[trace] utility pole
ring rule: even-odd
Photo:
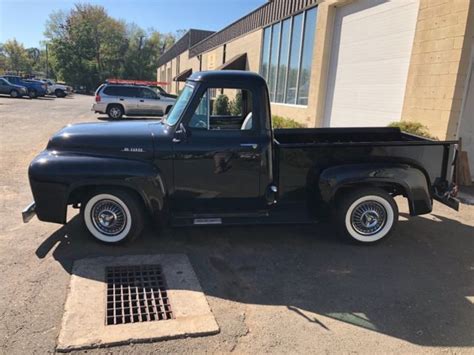
[[[45,45],[46,51],[45,49],[46,59],[46,78],[49,78],[48,72],[49,70],[48,64],[49,66],[48,57],[48,43],[46,43]]]

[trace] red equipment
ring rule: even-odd
[[[111,78],[106,80],[107,83],[114,84],[123,84],[132,85],[153,86],[165,86],[171,84],[167,82],[148,81],[138,80],[129,80],[121,79]]]

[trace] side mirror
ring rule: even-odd
[[[173,143],[178,143],[182,141],[186,141],[187,139],[187,132],[183,124],[184,123],[180,123],[177,129],[174,134]]]
[[[157,101],[158,100],[160,99],[160,95],[157,94],[156,97]]]

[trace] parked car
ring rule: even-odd
[[[29,98],[35,98],[39,96],[45,96],[47,93],[47,86],[46,84],[36,80],[27,79],[23,79],[19,76],[11,75],[3,75],[2,77],[8,80],[10,83],[26,87],[28,91]]]
[[[131,240],[140,235],[147,217],[177,226],[289,223],[312,223],[334,217],[332,227],[348,240],[368,244],[375,243],[387,237],[397,224],[398,210],[394,197],[399,195],[407,198],[410,214],[414,216],[431,212],[434,199],[457,210],[458,204],[452,179],[457,141],[434,141],[402,132],[397,128],[321,128],[272,130],[268,90],[264,79],[255,73],[225,70],[194,73],[187,81],[181,94],[166,120],[156,122],[136,121],[113,123],[84,123],[65,127],[51,138],[46,149],[33,160],[29,168],[29,176],[34,202],[23,211],[24,222],[36,214],[40,220],[64,224],[67,220],[67,206],[72,205],[80,209],[85,228],[99,241],[112,244]],[[241,89],[241,107],[232,114],[214,114],[209,103],[214,91],[235,88]]]
[[[13,98],[28,96],[28,90],[26,87],[10,83],[7,79],[0,77],[0,94],[5,94],[9,95]]]
[[[127,85],[115,84],[102,84],[97,90],[95,96],[95,102],[92,107],[92,111],[96,113],[108,114],[109,117],[114,120],[122,118],[123,115],[131,116],[144,115],[161,116],[168,113],[174,104],[176,100],[159,95],[153,90],[146,86]]]
[[[61,98],[65,97],[72,91],[68,86],[56,83],[54,80],[50,79],[45,79],[43,80],[48,86],[48,94],[50,95],[54,95],[59,98]]]

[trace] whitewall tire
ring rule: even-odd
[[[363,189],[353,192],[343,199],[338,207],[337,222],[342,235],[355,242],[366,244],[375,243],[387,237],[394,229],[398,220],[398,208],[393,198],[383,190],[374,188],[375,189]]]
[[[96,194],[90,197],[81,208],[84,225],[91,235],[99,241],[109,244],[119,244],[136,238],[142,232],[144,223],[142,207],[140,202],[134,195],[127,192],[118,190],[116,191],[108,191]]]

